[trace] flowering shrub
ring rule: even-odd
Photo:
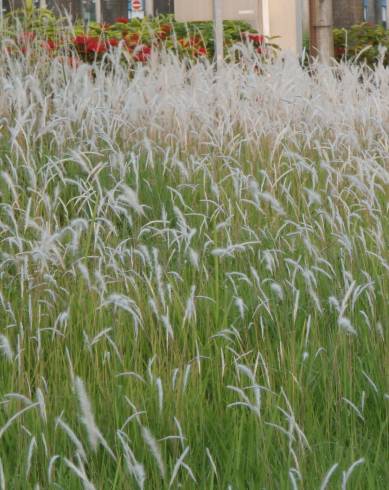
[[[343,59],[356,60],[360,62],[364,62],[371,66],[375,64],[381,56],[385,65],[389,65],[389,52],[382,48],[389,48],[389,31],[380,25],[375,25],[368,23],[364,23],[353,26],[349,29],[334,29],[335,57],[339,60]]]
[[[212,58],[214,54],[213,23],[209,22],[189,23],[190,24],[176,22],[172,16],[162,16],[151,19],[134,19],[130,21],[124,17],[117,18],[114,23],[90,23],[87,28],[80,24],[69,27],[64,19],[57,18],[49,11],[40,9],[32,11],[21,10],[7,16],[5,26],[7,36],[14,41],[13,46],[6,48],[11,52],[26,53],[33,54],[33,50],[37,48],[43,49],[51,56],[77,57],[81,60],[87,62],[103,60],[105,54],[119,47],[125,55],[125,59],[133,63],[146,63],[154,51],[162,49],[172,50],[180,56],[192,59]],[[224,35],[226,52],[232,46],[238,43],[252,44],[258,53],[263,53],[265,48],[271,46],[262,35],[253,31],[248,23],[241,22],[224,22]]]

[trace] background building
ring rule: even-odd
[[[174,13],[174,0],[154,0],[154,12],[156,15],[161,14],[169,14]]]
[[[363,22],[364,18],[364,2],[360,0],[333,0],[334,22],[335,27],[349,27],[356,24]]]
[[[387,0],[365,0],[364,5],[364,19],[369,22],[374,23],[383,23],[386,27],[387,23]]]
[[[127,17],[131,0],[35,0],[36,6],[46,6],[58,13],[67,11],[75,18],[82,18],[87,21],[96,19],[96,3],[101,3],[101,19],[106,22],[111,22],[118,17]],[[364,20],[374,23],[382,23],[386,25],[387,15],[387,0],[333,0],[334,14],[334,23],[336,27],[346,27],[363,22]],[[211,10],[211,0],[143,0],[146,15],[172,14],[179,11],[181,16],[186,9],[191,16],[191,12],[200,12],[203,8],[207,11]],[[280,18],[276,20],[275,25],[291,21],[284,9],[284,4],[287,8],[291,7],[283,0],[251,0],[256,5],[255,9],[258,18],[253,22],[254,26],[263,27],[263,20],[260,13],[266,8],[270,11],[280,12]],[[302,18],[304,32],[307,32],[309,13],[309,0],[290,0],[290,4],[294,2],[299,5],[298,10]],[[3,8],[8,11],[13,8],[22,8],[24,0],[2,0]],[[247,4],[247,0],[236,0],[232,2],[225,0],[226,4],[234,4],[237,11],[241,5]]]

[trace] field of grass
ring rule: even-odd
[[[96,66],[93,77],[87,64],[74,69],[49,58],[11,58],[4,51],[0,56],[0,489],[6,489],[251,489],[386,489],[389,481],[389,350],[389,71],[380,66],[373,72],[350,66],[301,68],[297,60],[286,58],[259,68],[253,54],[246,53],[241,64],[223,66],[217,74],[207,61],[189,67],[170,55],[155,56],[129,78],[127,69],[112,60],[112,72]]]

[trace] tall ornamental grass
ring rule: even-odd
[[[286,56],[265,64],[250,49],[242,53],[239,63],[215,67],[207,61],[189,64],[168,53],[155,54],[132,73],[112,54],[109,65],[76,65],[42,55],[12,56],[5,48],[0,55],[0,488],[5,489],[308,489],[385,489],[388,482],[389,359],[388,354],[389,302],[389,71],[380,64],[375,71],[347,64],[302,68],[296,59]]]

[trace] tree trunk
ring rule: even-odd
[[[343,27],[347,28],[359,23],[363,22],[364,15],[363,0],[333,0],[334,22],[334,27]]]

